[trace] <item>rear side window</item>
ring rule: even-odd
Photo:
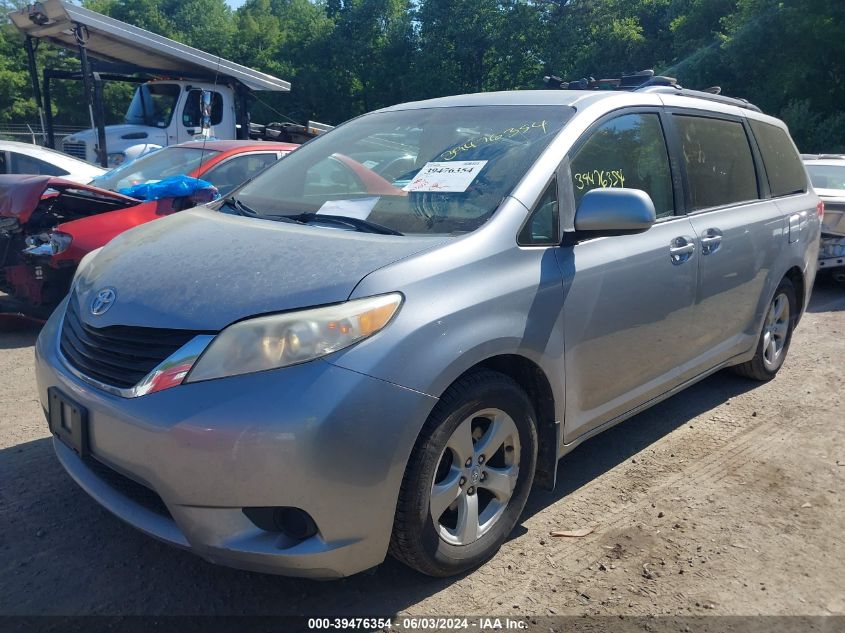
[[[571,162],[571,170],[576,206],[587,191],[597,188],[620,187],[644,190],[653,199],[657,218],[672,216],[674,212],[674,202],[668,154],[661,123],[657,114],[639,113],[620,116],[602,124],[577,151]]]
[[[68,172],[37,158],[14,152],[10,152],[11,160],[11,166],[10,173],[17,174],[30,174],[56,176],[63,176],[68,174]]]
[[[685,115],[674,115],[681,142],[683,157],[686,168],[691,211],[754,200],[759,197],[754,163],[749,143],[743,126],[740,122]]]
[[[796,150],[787,133],[782,128],[755,120],[750,120],[751,127],[761,152],[763,161],[772,195],[776,197],[798,193],[807,192],[807,177]]]
[[[253,177],[265,168],[278,160],[276,153],[247,154],[230,159],[216,166],[201,176],[201,178],[212,183],[218,190],[221,195],[226,195],[248,179]]]

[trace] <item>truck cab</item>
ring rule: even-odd
[[[211,92],[211,128],[208,136],[224,140],[236,139],[235,100],[233,90],[229,86],[204,82],[176,80],[160,80],[143,83],[138,86],[124,116],[124,123],[105,127],[109,167],[114,167],[137,154],[147,150],[176,144],[202,137],[201,114],[201,95],[203,91]],[[89,129],[74,134],[64,139],[61,149],[66,153],[92,163],[97,163],[97,130]]]

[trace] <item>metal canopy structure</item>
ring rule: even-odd
[[[62,0],[45,0],[28,6],[9,14],[10,19],[26,37],[46,40],[58,46],[76,51],[79,46],[78,33],[83,33],[85,37],[84,45],[89,56],[108,62],[130,64],[146,74],[165,76],[171,78],[207,76],[233,79],[251,91],[290,91],[290,83],[142,29]]]

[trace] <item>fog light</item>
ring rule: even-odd
[[[317,533],[317,526],[308,513],[298,508],[292,507],[253,507],[243,508],[243,512],[258,528],[272,532],[279,532],[292,539],[299,541],[309,538]]]
[[[304,511],[300,509],[291,507],[277,508],[274,512],[274,522],[278,527],[278,529],[286,535],[296,540],[304,540],[316,534],[317,530],[316,526],[312,518]]]

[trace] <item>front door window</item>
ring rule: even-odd
[[[622,187],[642,190],[650,195],[655,207],[657,218],[668,217],[674,215],[674,200],[668,154],[659,115],[650,113],[632,113],[615,118],[601,125],[578,150],[571,162],[571,172],[576,206],[587,191],[597,188],[612,187]]]

